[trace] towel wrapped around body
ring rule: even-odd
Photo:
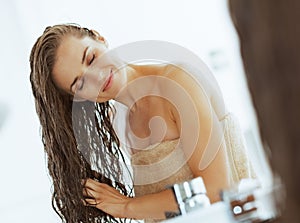
[[[135,196],[139,196],[159,192],[176,183],[190,180],[194,177],[193,174],[185,160],[183,152],[180,146],[180,139],[165,141],[150,146],[144,150],[142,150],[132,155],[131,160],[133,167],[134,180],[139,183],[134,185]],[[247,153],[241,131],[237,122],[232,113],[229,113],[220,120],[224,130],[224,138],[226,146],[227,161],[227,165],[230,175],[230,180],[231,184],[238,183],[241,179],[248,178],[254,178],[255,174],[253,173],[249,158]],[[145,223],[155,222],[159,222],[161,220],[145,219]]]

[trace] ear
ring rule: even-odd
[[[108,49],[108,43],[104,37],[99,34],[96,30],[91,30],[92,33],[97,36],[97,39],[105,44]]]

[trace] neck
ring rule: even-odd
[[[115,99],[115,101],[116,101],[123,104],[129,108],[129,109],[134,110],[138,104],[137,101],[143,97],[148,96],[150,91],[155,87],[155,77],[151,76],[150,79],[147,70],[149,67],[141,65],[136,65],[128,64],[126,68],[126,83],[125,85]]]

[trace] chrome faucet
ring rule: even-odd
[[[198,177],[188,181],[186,181],[178,184],[174,184],[172,188],[178,204],[180,212],[180,215],[184,215],[192,211],[197,210],[200,208],[206,207],[210,206],[210,201],[206,194],[206,190],[202,177]]]

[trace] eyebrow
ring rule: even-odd
[[[87,51],[89,47],[87,46],[84,50],[82,59],[81,63],[83,64],[85,60]],[[75,84],[78,79],[78,76],[76,77],[75,78],[70,86],[70,92],[74,92],[72,90],[73,85]]]
[[[86,54],[89,47],[87,46],[84,50],[82,60],[81,64],[82,63],[83,64],[86,57]]]

